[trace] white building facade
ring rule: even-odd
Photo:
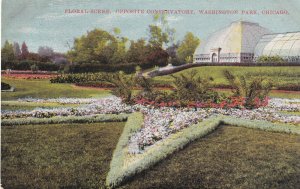
[[[205,41],[198,46],[194,54],[193,59],[193,63],[249,63],[255,61],[260,56],[273,56],[278,55],[289,61],[299,61],[300,37],[300,32],[281,34],[273,34],[267,29],[256,23],[242,21],[232,22],[229,26],[214,33]]]

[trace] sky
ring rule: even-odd
[[[149,24],[153,23],[152,14],[117,14],[115,10],[120,9],[166,10],[186,10],[184,9],[194,10],[195,14],[168,14],[167,19],[170,26],[176,29],[176,40],[182,40],[186,32],[191,32],[202,40],[204,40],[213,32],[228,25],[234,21],[241,20],[245,21],[256,22],[275,33],[300,31],[300,0],[117,0],[114,1],[110,0],[2,0],[1,14],[1,39],[2,47],[5,40],[21,43],[25,41],[30,51],[36,52],[39,46],[48,46],[53,48],[57,52],[68,52],[69,46],[73,44],[74,38],[79,37],[96,28],[99,28],[111,32],[115,26],[121,29],[121,35],[133,40],[148,37],[147,29]],[[220,15],[198,14],[197,10],[240,10],[256,10],[260,14],[252,15],[240,14],[226,15],[218,14]],[[92,9],[109,9],[111,14],[75,14],[65,13],[65,9],[84,9],[89,11]],[[261,10],[286,10],[290,14],[276,15],[268,15],[262,14]]]

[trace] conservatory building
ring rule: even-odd
[[[193,63],[249,63],[254,61],[261,56],[273,56],[278,55],[290,62],[300,62],[300,32],[287,33],[281,34],[273,34],[267,29],[256,23],[241,21],[237,21],[232,23],[228,26],[214,33],[205,41],[198,46],[194,54],[193,59]]]

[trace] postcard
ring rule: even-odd
[[[120,188],[124,189],[171,188],[299,188],[300,165],[300,2],[296,0],[239,0],[185,0],[126,0],[120,1],[98,0],[2,0],[1,11],[1,188]]]

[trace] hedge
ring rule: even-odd
[[[125,169],[123,169],[125,159],[128,149],[126,148],[130,136],[141,128],[144,120],[143,119],[143,114],[139,112],[136,112],[131,114],[128,118],[127,122],[121,135],[115,150],[114,149],[112,160],[110,164],[110,169],[107,176],[106,181],[106,185],[110,187],[114,187],[119,185],[120,183],[124,181],[125,177],[132,175]]]
[[[4,126],[9,126],[26,125],[33,124],[31,125],[38,124],[51,124],[72,123],[86,123],[107,122],[119,122],[126,121],[129,115],[130,114],[98,114],[98,115],[78,116],[66,116],[68,117],[57,116],[49,118],[35,118],[31,117],[27,118],[7,119],[2,119],[1,121],[1,125]]]
[[[31,70],[31,66],[34,65],[36,65],[38,68],[38,70],[47,71],[58,71],[60,68],[60,66],[61,65],[50,62],[42,62],[38,61],[24,60],[25,61],[20,61],[6,62],[2,62],[1,66],[1,70],[11,69],[14,70]]]

